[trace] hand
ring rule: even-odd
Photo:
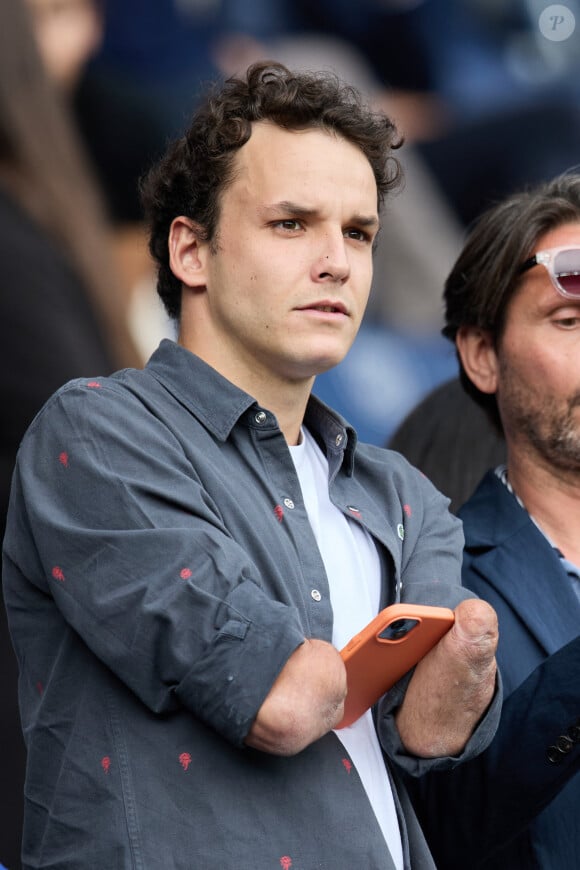
[[[396,715],[396,722],[402,742],[408,752],[421,757],[440,757],[460,754],[494,695],[496,672],[495,654],[498,638],[497,617],[492,607],[480,599],[471,599],[461,602],[455,610],[455,622],[450,630],[418,664],[408,686],[404,701]]]
[[[319,640],[306,640],[289,658],[262,705],[245,740],[247,745],[268,753],[287,756],[296,754],[335,727],[343,716],[346,691],[346,671],[340,654],[332,644]]]

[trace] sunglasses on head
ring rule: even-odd
[[[580,247],[562,246],[537,252],[520,266],[519,274],[537,265],[543,265],[546,269],[555,288],[561,295],[567,298],[580,299]]]

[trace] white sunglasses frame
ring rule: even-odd
[[[580,265],[580,245],[565,245],[543,250],[538,252],[528,259],[519,267],[518,272],[520,274],[537,265],[543,265],[546,269],[549,275],[551,282],[559,294],[568,299],[580,300],[580,280],[579,282],[579,293],[570,293],[560,284],[558,279],[559,275],[554,270],[554,264],[558,255],[565,251],[577,251],[579,256],[579,267]],[[559,272],[559,274],[566,275],[578,275],[580,278],[580,267],[578,271]]]

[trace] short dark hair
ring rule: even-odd
[[[214,240],[219,217],[220,195],[232,180],[236,152],[251,138],[251,123],[268,120],[287,130],[318,128],[333,131],[360,148],[369,161],[377,184],[379,207],[387,192],[398,185],[402,174],[401,166],[391,152],[403,143],[392,121],[382,114],[372,111],[355,88],[340,81],[334,74],[325,72],[292,72],[281,64],[263,60],[248,68],[245,78],[231,77],[220,86],[216,84],[196,111],[185,134],[170,145],[165,154],[141,182],[141,197],[150,228],[150,250],[158,266],[158,292],[169,315],[178,319],[181,305],[181,284],[169,267],[168,239],[170,226],[175,217],[182,215],[196,221],[206,240]]]
[[[484,212],[472,226],[462,250],[446,281],[444,290],[445,312],[445,324],[442,333],[454,342],[460,326],[475,326],[490,331],[496,346],[502,337],[508,305],[521,279],[520,265],[532,255],[539,239],[547,232],[567,223],[580,221],[580,172],[567,172],[551,180],[513,194]],[[458,354],[461,381],[468,394],[485,409],[496,426],[502,431],[495,396],[482,393],[466,375]]]

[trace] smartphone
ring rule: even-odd
[[[384,609],[341,650],[347,673],[347,694],[343,719],[337,727],[341,728],[349,726],[374,705],[379,698],[413,667],[443,636],[451,627],[454,621],[454,611],[444,607],[409,604],[394,604]]]

